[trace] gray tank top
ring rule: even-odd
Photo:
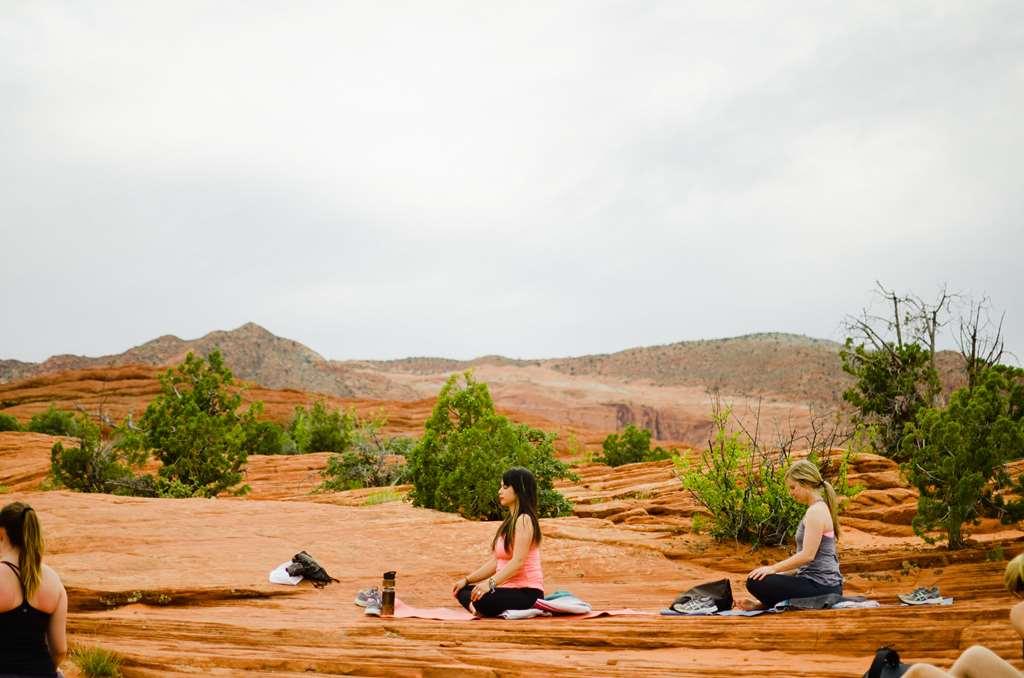
[[[835,537],[823,535],[814,558],[811,562],[797,570],[796,575],[807,578],[824,586],[840,586],[843,581],[839,568]],[[805,530],[804,520],[802,519],[797,529],[795,537],[798,551],[802,549]]]

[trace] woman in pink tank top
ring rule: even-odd
[[[498,496],[500,504],[509,512],[497,530],[491,544],[493,556],[474,571],[456,581],[452,590],[453,594],[466,609],[479,616],[494,617],[508,610],[528,609],[544,595],[540,551],[541,534],[538,516],[537,484],[534,475],[526,468],[514,467],[504,472]]]

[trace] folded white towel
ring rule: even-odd
[[[875,608],[880,607],[880,603],[876,600],[867,599],[869,600],[856,601],[852,600],[841,601],[836,603],[832,606],[832,609],[845,609],[868,608]]]
[[[591,605],[572,595],[558,597],[552,600],[542,599],[538,599],[535,603],[533,607],[556,614],[586,614],[592,611]]]
[[[531,609],[515,610],[508,610],[499,614],[499,616],[509,620],[527,619],[539,616],[551,616],[551,614],[542,610],[535,608],[529,608]]]
[[[298,575],[292,576],[287,573],[286,568],[290,565],[292,561],[286,561],[277,567],[269,573],[269,579],[270,583],[288,585],[296,585],[303,580],[303,575]]]

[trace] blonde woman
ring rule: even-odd
[[[66,629],[67,597],[57,572],[42,564],[43,540],[38,518],[31,506],[21,502],[14,502],[0,509],[0,676],[61,676],[58,667],[66,655]]]
[[[1021,674],[1013,666],[990,650],[977,644],[964,651],[947,673],[929,664],[914,664],[903,674],[903,678],[945,678],[951,676],[957,678],[1020,678]],[[1017,597],[1024,597],[1024,552],[1010,561],[1004,573],[1004,582],[1008,590]],[[1024,637],[1024,601],[1013,606],[1010,611],[1010,622],[1017,634]]]
[[[822,595],[831,593],[842,594],[843,579],[840,572],[836,547],[840,532],[837,516],[837,499],[833,487],[823,479],[817,466],[808,460],[798,460],[788,469],[785,478],[788,490],[793,499],[809,506],[796,531],[797,554],[777,563],[756,568],[749,573],[746,585],[749,592],[756,597],[765,608],[769,608],[784,600]]]

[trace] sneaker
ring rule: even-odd
[[[718,613],[717,605],[711,597],[707,596],[697,596],[684,602],[676,603],[672,605],[671,609],[676,612],[684,614],[703,615]]]
[[[381,607],[379,604],[371,603],[366,606],[363,613],[367,616],[380,617],[382,613]]]
[[[911,605],[934,604],[942,600],[937,586],[933,587],[919,587],[909,594],[899,594],[898,597],[904,604]]]
[[[372,587],[372,588],[360,590],[357,595],[354,601],[355,605],[365,608],[372,606],[380,608],[381,604],[381,591],[376,587]]]

